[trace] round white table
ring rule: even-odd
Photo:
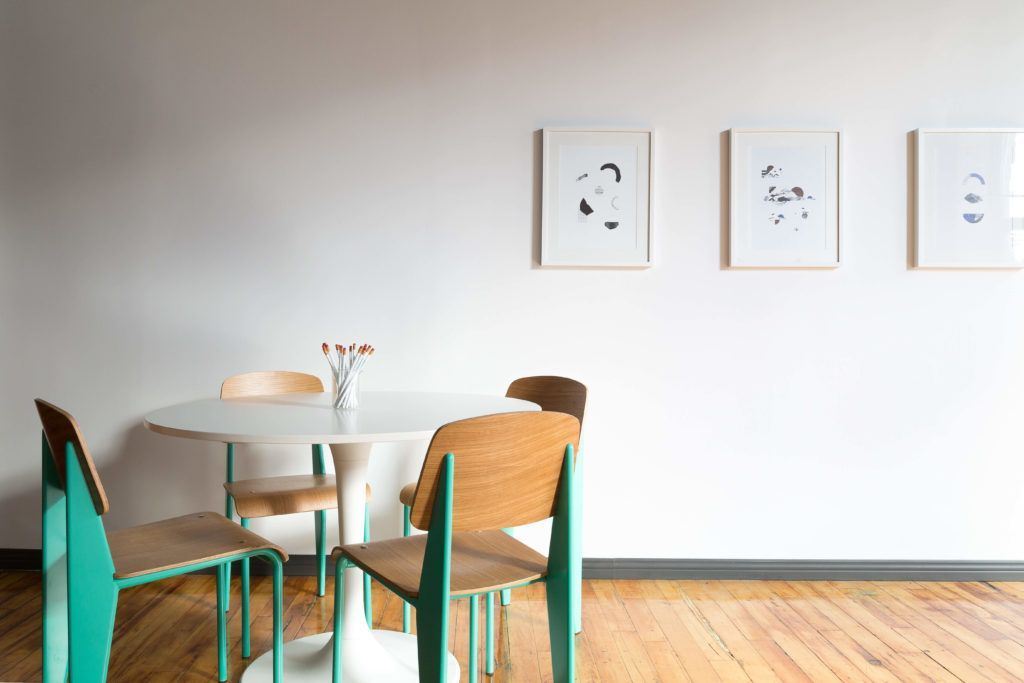
[[[504,412],[540,410],[534,403],[505,397],[434,393],[362,391],[359,409],[346,411],[332,409],[329,394],[299,394],[253,398],[200,400],[160,409],[145,416],[145,427],[157,433],[186,438],[227,443],[296,444],[330,444],[335,468],[338,493],[338,526],[342,544],[362,542],[367,470],[372,443],[430,439],[439,426],[460,419]],[[358,569],[349,569],[345,581],[343,667],[345,683],[372,683],[409,682],[418,681],[416,636],[393,631],[369,630],[363,612],[363,584]],[[288,682],[297,683],[331,681],[333,633],[329,632],[286,642],[284,669]],[[268,652],[253,661],[241,677],[245,683],[272,681],[272,652]],[[449,652],[449,680],[459,680],[459,665]]]

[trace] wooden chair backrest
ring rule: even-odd
[[[97,514],[104,515],[109,509],[109,503],[94,463],[76,420],[66,411],[42,399],[36,399],[35,402],[46,440],[55,463],[56,469],[62,485],[66,486],[66,444],[70,442],[74,448]]]
[[[316,376],[304,373],[288,371],[257,371],[232,376],[223,381],[219,398],[225,399],[258,396],[269,396],[296,393],[320,393],[325,390],[322,381]]]
[[[431,441],[418,482],[410,516],[413,525],[424,530],[429,528],[435,499],[441,484],[441,468],[446,453],[454,453],[454,489],[452,521],[452,531],[478,531],[520,526],[552,517],[556,509],[558,488],[567,445],[578,446],[580,423],[574,416],[556,412],[541,411],[496,414],[449,423],[438,430]]]
[[[506,393],[507,397],[530,401],[541,406],[541,410],[566,413],[577,418],[582,425],[586,405],[587,389],[585,385],[573,379],[555,376],[534,376],[517,379],[510,384]]]

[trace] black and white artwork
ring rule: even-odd
[[[647,265],[647,212],[649,184],[650,133],[644,132],[546,130],[545,135],[545,196],[542,262],[546,265]]]
[[[562,226],[558,239],[559,245],[571,249],[580,247],[589,248],[612,249],[630,244],[635,235],[637,179],[637,149],[631,146],[566,146],[560,149],[559,167],[561,171],[559,193],[564,200],[559,212],[559,219]]]
[[[738,267],[836,267],[838,263],[838,133],[833,131],[732,131],[730,265]]]
[[[917,267],[964,268],[1024,268],[1024,132],[1015,130],[957,129],[926,129],[917,131],[917,213],[916,262]]]

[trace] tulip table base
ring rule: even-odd
[[[343,639],[343,683],[416,683],[418,679],[417,648],[415,636],[395,631],[376,630],[370,631],[364,628],[358,637]],[[287,683],[329,683],[332,679],[332,633],[323,633],[284,643],[284,676]],[[245,683],[271,683],[273,679],[273,653],[268,651],[255,660],[244,672],[241,681]],[[459,681],[460,668],[454,656],[448,653],[448,681]]]
[[[415,636],[394,631],[370,630],[366,622],[363,604],[363,576],[360,569],[345,569],[343,605],[342,671],[344,683],[415,683],[418,679],[417,641]],[[338,495],[339,533],[343,543],[360,543],[363,538],[365,503],[365,485],[372,443],[342,443],[330,445],[334,462]],[[284,676],[290,683],[331,682],[333,659],[332,633],[324,633],[285,643]],[[242,678],[243,683],[273,681],[273,654],[268,652],[258,658],[245,671]],[[459,666],[453,655],[448,653],[449,680],[458,681]]]

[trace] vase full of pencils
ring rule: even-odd
[[[329,345],[325,342],[322,346],[322,350],[330,365],[332,373],[333,405],[334,409],[349,410],[357,409],[359,404],[359,379],[366,363],[375,350],[371,345],[365,344],[361,345],[357,348],[355,342],[347,347],[340,344],[335,344],[335,351],[332,355]]]
[[[335,409],[350,410],[358,408],[359,404],[359,378],[360,372],[353,372],[346,383],[341,384],[335,379],[333,384],[334,392],[334,405]]]

